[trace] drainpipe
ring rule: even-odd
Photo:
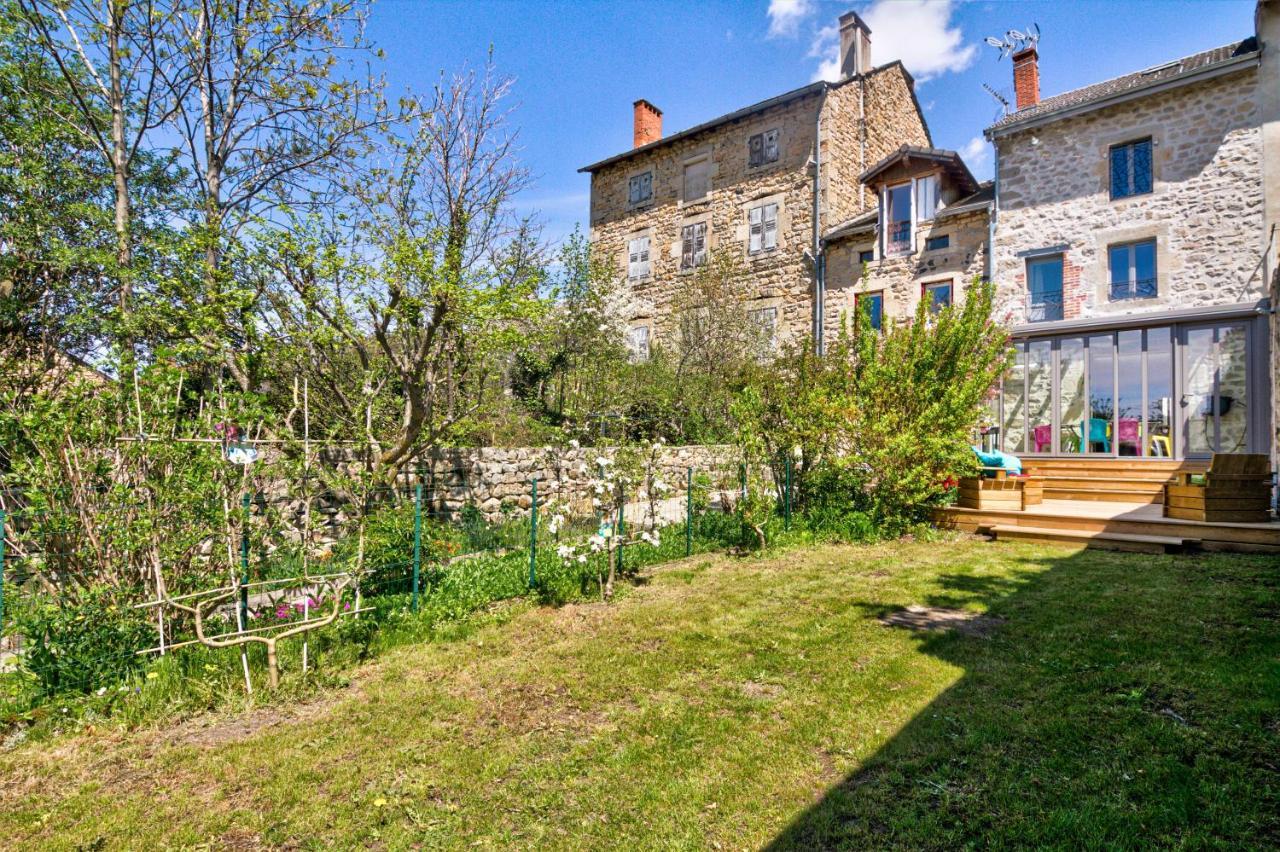
[[[999,155],[998,146],[992,138],[991,142],[993,149],[993,198],[988,227],[988,243],[984,265],[987,279],[995,286],[994,275],[994,245],[996,233],[996,226],[999,207]]]
[[[859,176],[866,171],[866,142],[867,138],[865,108],[865,76],[860,76],[859,83],[859,129],[860,159]],[[858,213],[864,212],[865,202],[865,190],[859,185],[858,190]]]
[[[814,280],[813,335],[816,354],[822,355],[824,351],[823,335],[825,298],[824,265],[821,238],[820,204],[821,156],[821,129],[827,91],[825,86],[821,92],[815,123],[814,171],[813,184],[813,206],[812,211],[813,233],[812,257]]]

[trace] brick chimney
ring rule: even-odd
[[[662,111],[645,99],[634,101],[633,147],[639,147],[659,140],[662,136]]]
[[[871,68],[870,53],[870,29],[862,19],[854,12],[850,11],[840,16],[839,21],[841,78],[845,79],[868,72]]]
[[[1040,98],[1038,63],[1038,54],[1035,47],[1030,47],[1012,55],[1016,99],[1016,106],[1018,110],[1033,106],[1039,102]]]

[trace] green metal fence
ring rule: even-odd
[[[231,593],[230,623],[220,623],[226,636],[241,637],[307,622],[336,600],[316,590],[353,571],[357,520],[364,517],[363,572],[356,579],[339,620],[368,618],[375,631],[449,621],[498,600],[530,594],[553,600],[595,594],[603,556],[593,553],[581,563],[558,556],[558,545],[585,540],[605,528],[605,520],[589,511],[567,512],[567,520],[553,529],[542,518],[550,499],[564,513],[566,484],[529,479],[525,494],[508,495],[513,506],[528,498],[527,507],[495,519],[470,503],[460,507],[442,496],[464,470],[433,470],[404,475],[392,486],[363,493],[359,512],[325,504],[326,522],[300,530],[283,521],[296,498],[251,491],[239,495],[225,529],[197,532],[213,543],[197,576],[166,576],[163,599],[146,583],[131,591],[129,606],[154,615],[153,644],[82,660],[81,667],[61,680],[33,676],[25,652],[19,650],[16,670],[0,671],[0,709],[49,699],[51,692],[88,693],[111,685],[121,671],[141,672],[160,654],[194,678],[211,666],[248,679],[251,666],[262,667],[262,654],[255,648],[216,652],[204,647],[195,635],[191,614],[173,604],[208,599],[215,591]],[[612,522],[618,572],[742,543],[745,539],[735,513],[752,480],[745,464],[686,467],[682,483],[658,500],[651,480],[644,501],[634,492],[619,504]],[[31,581],[15,584],[13,577],[65,578],[79,558],[77,520],[48,498],[0,513],[0,637],[21,633],[39,601],[50,601],[50,592]],[[789,529],[793,503],[790,460],[782,465],[777,511]],[[303,671],[322,657],[310,643],[320,634],[305,633],[299,641]],[[236,535],[234,565],[217,558],[220,539]],[[207,507],[200,517],[219,518],[217,507]],[[321,562],[320,541],[328,541],[328,558]],[[778,473],[762,470],[761,482]],[[227,611],[211,606],[210,617]],[[298,564],[312,566],[299,574]]]

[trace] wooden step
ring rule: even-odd
[[[1162,490],[1136,489],[1113,487],[1115,483],[1103,483],[1100,487],[1084,488],[1060,487],[1048,481],[1044,489],[1044,496],[1049,499],[1062,500],[1103,501],[1131,503],[1161,503],[1163,498]]]
[[[1079,543],[1091,548],[1150,553],[1180,553],[1199,545],[1199,540],[1165,536],[1128,534],[1114,532],[1035,527],[1016,525],[995,525],[988,528],[995,540],[1009,540],[1066,543]]]
[[[1080,512],[1072,511],[1061,502],[1051,506],[1034,506],[1022,511],[978,510],[951,507],[935,510],[934,519],[941,526],[972,533],[996,525],[1157,536],[1200,540],[1202,550],[1214,550],[1280,554],[1280,522],[1256,523],[1197,522],[1161,517],[1159,507],[1151,504],[1122,507],[1117,514],[1104,517],[1096,515],[1098,503],[1080,503]]]

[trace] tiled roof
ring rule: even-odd
[[[936,218],[944,218],[948,216],[961,214],[986,207],[994,201],[994,181],[986,181],[978,185],[978,189],[970,195],[951,203],[939,211]]]
[[[1173,81],[1258,52],[1257,38],[1251,37],[1241,41],[1222,46],[1147,69],[1097,83],[1041,100],[1036,104],[1006,115],[988,129],[988,134],[1059,112],[1108,100],[1141,90],[1147,87]]]
[[[900,68],[906,77],[913,101],[924,125],[927,139],[929,132],[916,98],[913,79],[899,59],[871,69],[865,73],[836,82],[818,81],[732,112],[612,156],[578,169],[579,173],[590,173],[633,156],[694,135],[726,123],[743,118],[808,95],[837,88],[859,79],[868,78],[893,68]]]
[[[950,173],[962,190],[973,192],[979,185],[958,153],[950,150],[904,144],[860,175],[860,182],[867,183],[897,163],[913,159],[920,159],[941,163]]]
[[[865,232],[874,230],[879,212],[875,207],[837,225],[828,231],[823,237],[826,242]]]

